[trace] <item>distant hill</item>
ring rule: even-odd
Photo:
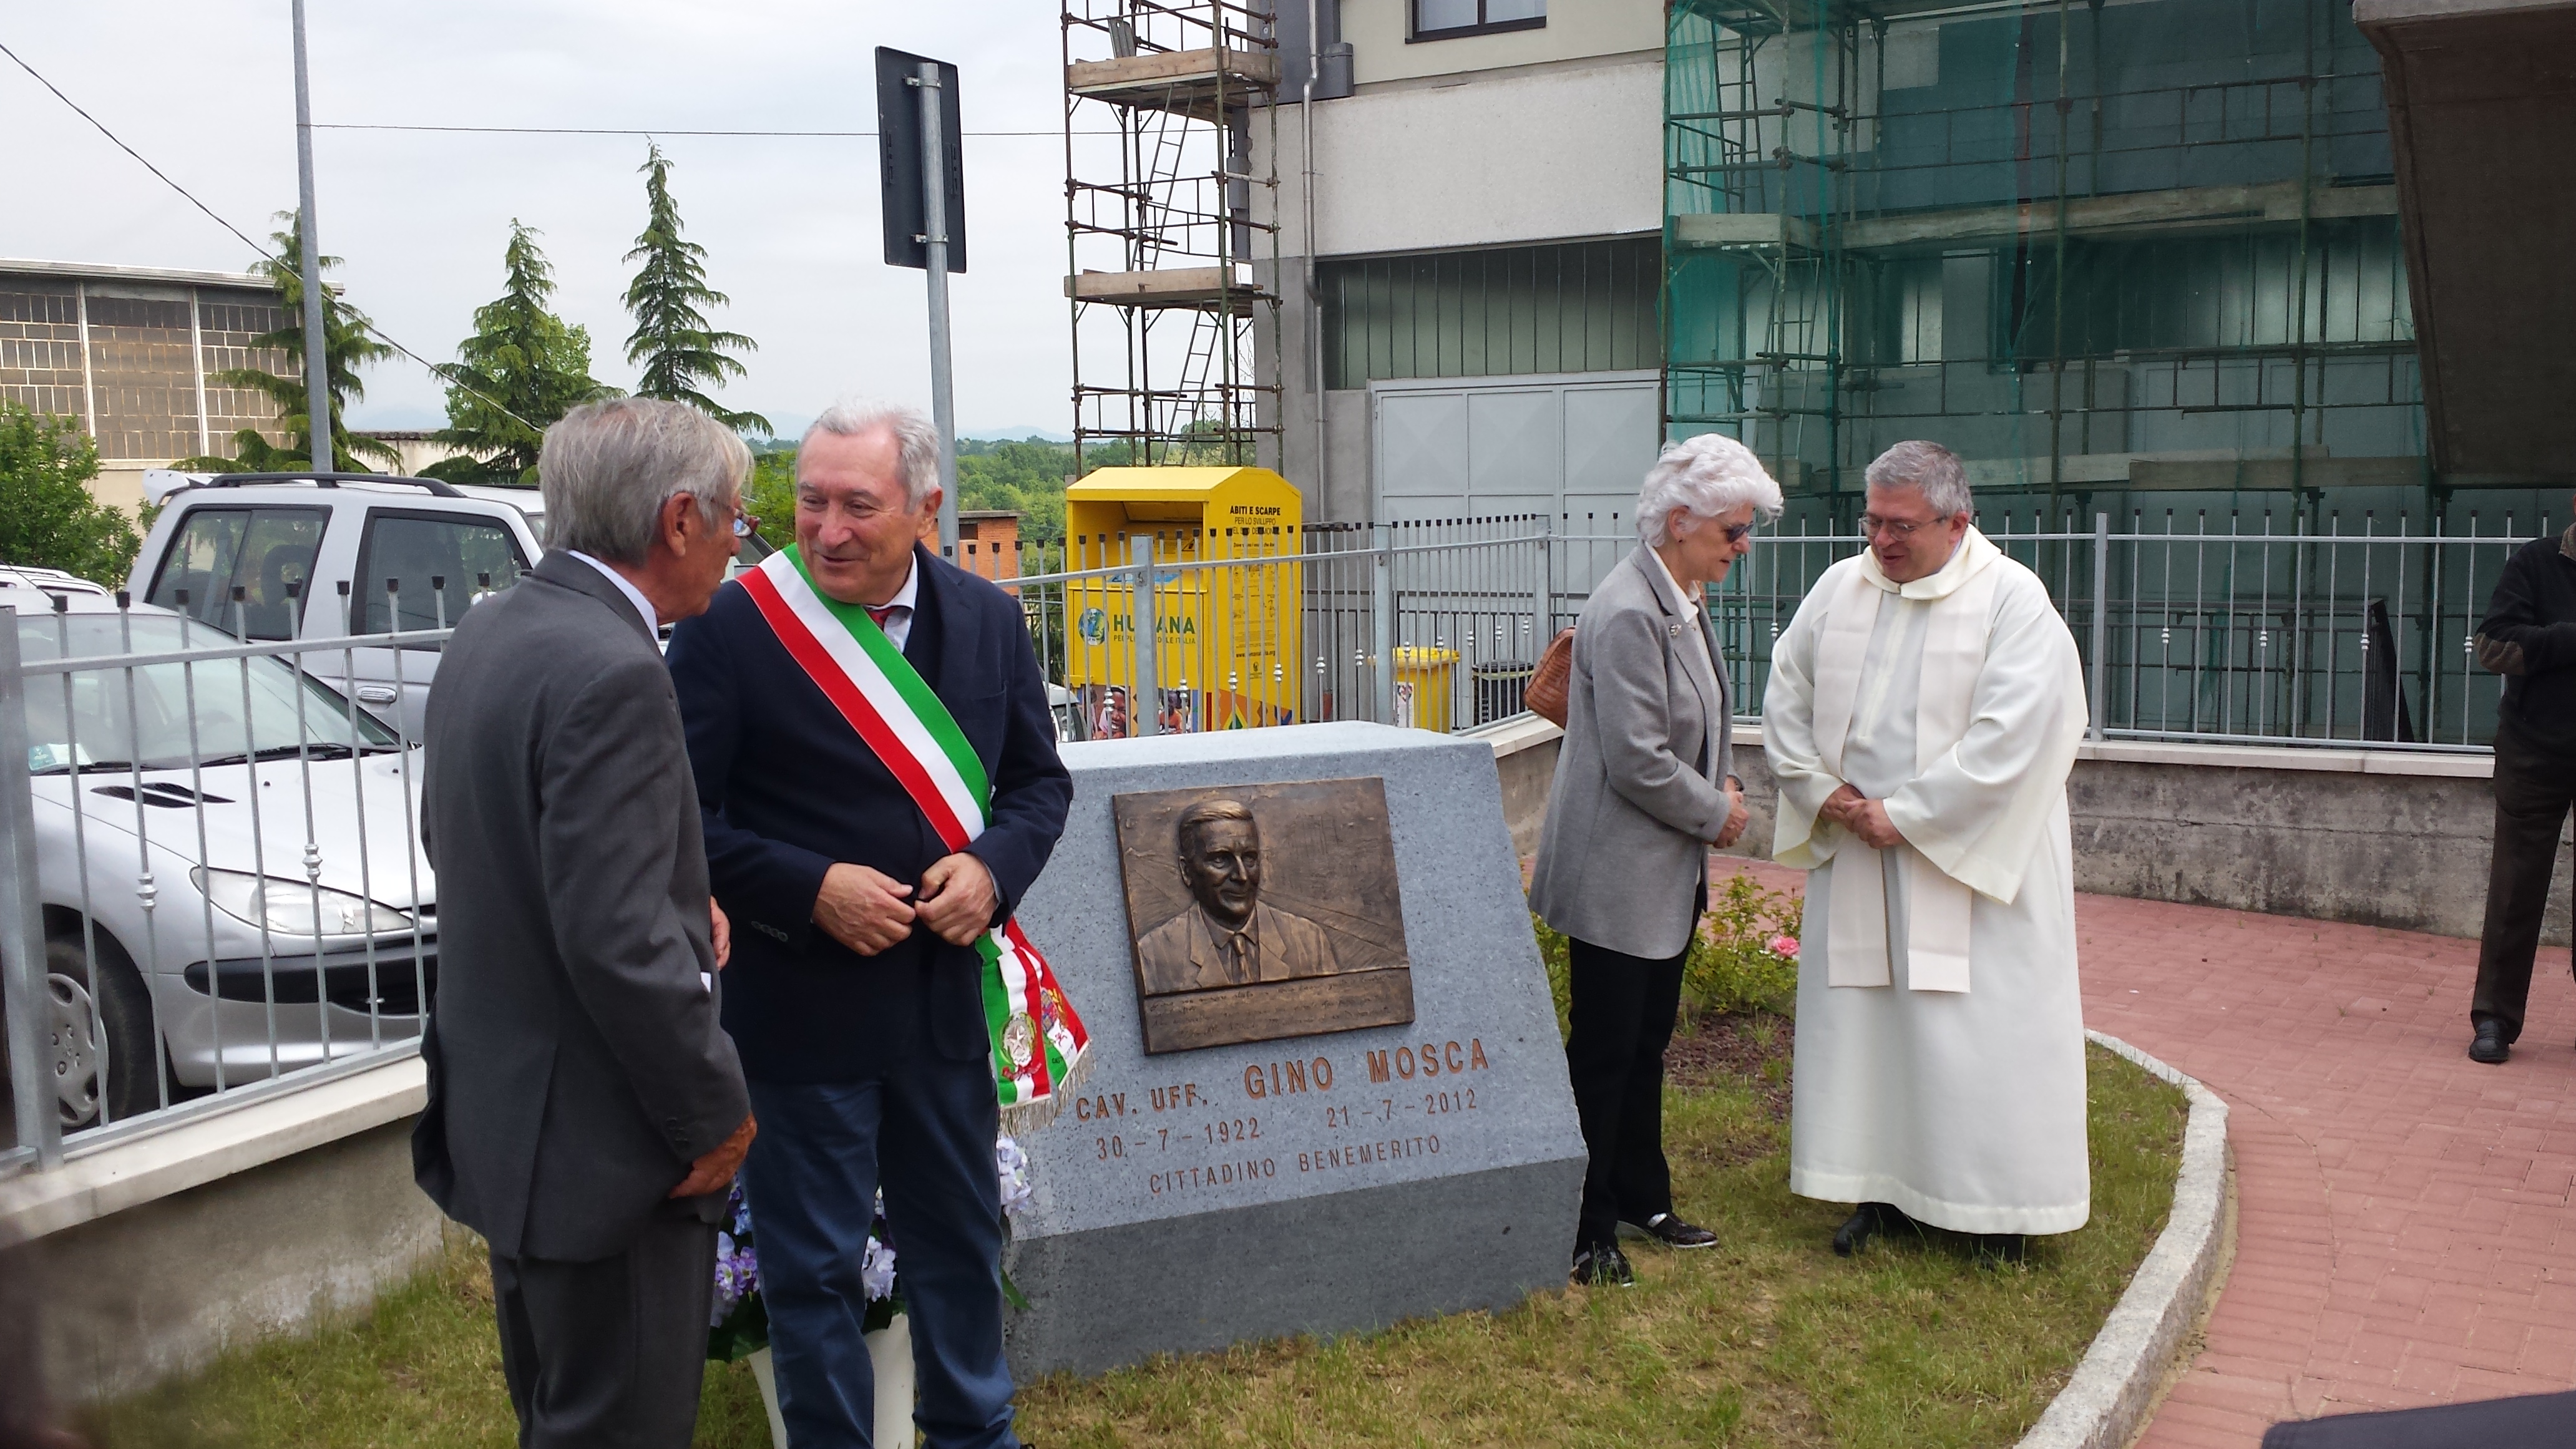
[[[1057,444],[1070,444],[1073,439],[1069,432],[1031,426],[1013,426],[1015,427],[960,429],[960,444],[970,440],[990,442],[1038,440]]]

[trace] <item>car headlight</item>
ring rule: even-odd
[[[315,886],[304,881],[223,870],[199,868],[191,871],[191,880],[218,909],[254,927],[263,926],[273,934],[303,937],[384,933],[411,929],[412,919],[403,912],[350,893]]]

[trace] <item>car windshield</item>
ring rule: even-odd
[[[160,769],[305,755],[338,756],[395,747],[395,736],[365,713],[349,709],[342,696],[274,655],[183,664],[166,663],[27,676],[25,683],[30,770],[38,773],[100,769]],[[67,658],[161,653],[231,644],[229,635],[193,624],[183,641],[180,620],[162,615],[48,614],[18,619],[22,655],[29,663]]]

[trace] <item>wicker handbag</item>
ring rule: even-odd
[[[1575,629],[1570,626],[1560,632],[1545,648],[1524,691],[1524,701],[1530,710],[1560,728],[1564,727],[1568,706],[1568,694]]]

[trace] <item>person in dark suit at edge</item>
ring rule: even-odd
[[[2525,543],[2507,559],[2473,639],[2476,658],[2485,669],[2504,677],[2493,744],[2494,834],[2479,960],[2470,1012],[2474,1035],[2467,1054],[2480,1064],[2503,1065],[2523,1028],[2559,841],[2576,795],[2576,524],[2557,535]]]
[[[1017,600],[917,544],[940,503],[936,432],[911,408],[841,403],[806,431],[797,456],[795,547],[817,595],[863,609],[948,710],[990,782],[990,823],[964,850],[952,852],[893,772],[780,639],[743,581],[723,587],[705,616],[680,625],[668,652],[696,772],[716,893],[743,929],[724,1007],[764,1130],[746,1165],[784,1422],[798,1449],[866,1446],[874,1410],[860,1266],[880,1185],[904,1281],[925,1449],[1012,1449],[1016,1444],[1002,1337],[996,1081],[974,941],[1006,917],[1040,872],[1063,828],[1071,797],[1037,660]]]
[[[658,623],[703,612],[734,551],[749,452],[729,430],[685,404],[627,398],[578,407],[546,431],[539,467],[553,548],[517,586],[477,603],[456,626],[426,704],[422,840],[440,883],[440,972],[423,1049],[430,1096],[413,1138],[416,1180],[447,1214],[488,1240],[503,1368],[525,1446],[686,1446],[693,1436],[703,1370],[718,1221],[728,1187],[756,1132],[735,1046],[721,1029],[715,973],[727,959],[726,923],[710,894],[700,815],[676,700],[655,643]]]

